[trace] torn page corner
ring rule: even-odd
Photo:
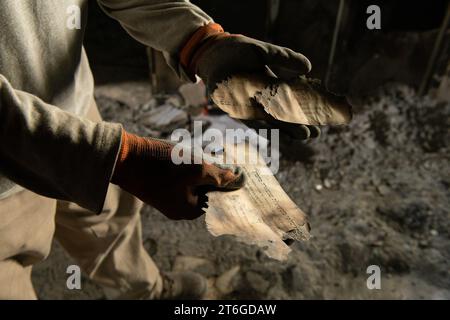
[[[240,119],[266,120],[271,118],[281,121],[306,125],[337,125],[348,124],[352,118],[352,108],[346,97],[337,95],[329,91],[316,79],[302,77],[288,82],[260,74],[240,74],[233,76],[219,84],[217,88],[212,94],[213,101],[223,110],[233,117]]]
[[[241,189],[229,192],[220,192],[216,191],[208,193],[208,206],[205,219],[208,231],[214,236],[231,235],[241,242],[260,247],[267,256],[279,260],[286,260],[291,250],[284,240],[290,239],[298,241],[307,241],[310,237],[307,216],[301,211],[283,190],[274,176],[267,174],[266,165],[259,162],[259,164],[239,164],[243,170],[247,180],[246,185]],[[258,152],[253,148],[240,144],[235,146],[238,152]]]

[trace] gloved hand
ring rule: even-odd
[[[197,30],[183,48],[180,55],[181,61],[191,79],[195,81],[195,73],[205,81],[209,91],[213,92],[217,84],[224,80],[231,75],[239,73],[262,73],[271,75],[285,80],[289,80],[308,73],[311,69],[311,63],[305,56],[290,49],[254,39],[241,35],[235,35],[224,32],[220,25],[212,23]],[[314,138],[320,135],[320,129],[316,126],[308,126],[283,122],[274,119],[271,123],[256,121],[248,121],[247,125],[252,125],[255,129],[264,128],[280,128],[282,132],[293,138],[300,139]]]
[[[221,26],[214,23],[212,23],[197,30],[191,37],[182,50],[180,56],[182,65],[184,65],[191,79],[195,80],[195,74],[197,74],[212,88],[219,82],[225,79],[230,75],[241,72],[253,73],[264,72],[267,70],[266,66],[271,70],[276,77],[287,80],[306,74],[311,70],[311,63],[305,56],[288,48],[278,46],[241,35],[231,34],[224,32]]]
[[[169,218],[174,220],[185,219],[194,219],[202,215],[207,200],[206,191],[211,190],[234,190],[242,187],[245,179],[240,167],[221,166],[203,161],[201,164],[173,164],[171,157],[171,152],[174,146],[171,142],[163,140],[139,137],[123,130],[121,148],[111,182],[118,185],[126,191],[134,195],[146,203],[156,208]]]

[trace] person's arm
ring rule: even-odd
[[[5,77],[0,74],[0,173],[16,183],[39,194],[49,197],[74,202],[83,207],[96,212],[101,210],[120,147],[122,130],[121,125],[109,123],[96,123],[83,119],[45,103],[37,97],[25,92],[14,89]]]
[[[186,0],[106,0],[98,0],[98,3],[109,16],[119,21],[123,28],[135,39],[144,44],[157,50],[162,51],[169,65],[176,71],[178,75],[187,79],[185,72],[179,61],[179,54],[182,48],[196,30],[212,22],[211,18],[199,8]]]

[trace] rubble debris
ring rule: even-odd
[[[218,277],[216,278],[215,282],[215,286],[219,291],[222,295],[227,295],[231,293],[232,293],[235,288],[234,281],[237,277],[240,270],[240,266],[235,266],[230,269],[226,271]]]
[[[248,271],[245,275],[246,280],[249,286],[255,291],[263,294],[269,289],[270,285],[271,284],[258,273],[253,271]]]
[[[96,85],[96,95],[106,97],[120,102],[130,106],[135,107],[139,105],[141,101],[151,100],[151,89],[150,84],[146,81],[127,81],[125,82]]]
[[[182,128],[187,125],[189,120],[187,112],[183,110],[174,107],[168,104],[163,105],[159,106],[142,115],[142,119],[141,123],[145,126],[147,126],[151,129],[159,131],[165,133],[170,133],[174,130],[178,128]]]
[[[335,184],[336,183],[332,180],[327,178],[325,180],[324,178],[323,185],[326,189],[328,189],[332,188]]]
[[[202,258],[191,256],[177,256],[174,262],[172,270],[174,272],[191,271],[198,272],[204,275],[210,275],[214,273],[215,267],[209,260]]]
[[[184,103],[183,99],[180,95],[176,94],[172,95],[170,95],[166,98],[165,103],[166,104],[171,105],[174,107],[178,108],[182,108],[184,107]]]
[[[281,263],[262,254],[259,247],[239,243],[229,236],[214,238],[206,231],[203,218],[192,221],[171,221],[149,206],[144,206],[142,217],[144,239],[157,239],[158,250],[150,252],[157,265],[164,271],[171,270],[178,255],[205,257],[215,266],[215,274],[220,276],[235,266],[241,266],[230,285],[222,286],[234,290],[227,298],[242,299],[450,299],[450,183],[448,123],[444,121],[450,117],[450,103],[438,104],[432,99],[418,96],[412,89],[404,86],[390,85],[360,102],[357,113],[349,126],[325,128],[320,140],[308,145],[315,151],[310,162],[305,163],[288,156],[298,148],[293,144],[280,158],[280,170],[276,175],[279,182],[289,196],[308,213],[312,226],[313,241],[293,243],[287,262]],[[56,241],[49,258],[33,267],[33,278],[38,296],[42,299],[104,299],[104,291],[86,278],[82,290],[68,290],[59,284],[66,282],[65,267],[73,262]],[[148,110],[136,109],[136,117],[132,118],[128,116],[131,111],[108,99],[97,100],[102,115],[112,121],[124,123],[125,127],[133,127],[142,133],[145,127],[139,121]],[[410,220],[408,204],[424,202],[429,208],[422,231],[401,221]],[[249,270],[258,272],[270,282],[271,288],[266,292],[249,291],[244,277]],[[372,264],[380,265],[384,274],[382,290],[367,290],[365,284],[367,279],[366,268]],[[339,189],[324,189],[320,192],[311,191],[317,183],[322,183],[326,177],[339,181]],[[419,248],[420,237],[416,233],[425,235],[431,239],[430,244],[423,249]],[[374,114],[382,111],[387,123],[377,121],[372,126]],[[389,192],[382,196],[377,188],[381,185],[389,186]],[[384,142],[376,138],[376,131],[386,130]],[[366,148],[366,141],[371,141],[375,148]],[[386,214],[379,214],[378,207],[383,208]],[[443,119],[430,124],[428,119]],[[375,236],[379,233],[388,235],[384,238]],[[428,148],[437,142],[439,148]],[[339,178],[331,175],[339,172]],[[315,172],[327,172],[320,175]]]

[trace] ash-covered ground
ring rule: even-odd
[[[309,214],[313,237],[309,242],[292,244],[293,250],[287,262],[279,262],[266,257],[258,248],[238,243],[230,237],[214,238],[207,232],[203,218],[192,221],[171,221],[147,205],[142,212],[144,241],[146,247],[162,270],[191,268],[212,279],[224,274],[235,273],[234,277],[221,276],[218,290],[210,298],[341,299],[355,298],[396,299],[450,299],[450,142],[450,103],[437,103],[427,98],[417,97],[412,90],[400,85],[392,85],[356,104],[354,120],[348,127],[324,128],[319,139],[303,144],[286,143],[282,147],[280,170],[276,176],[284,189],[303,211]],[[148,96],[145,85],[134,84],[99,88],[97,92],[97,102],[105,120],[124,123],[128,130],[144,135],[155,133],[146,126],[147,109],[142,107]],[[66,267],[73,262],[56,243],[49,259],[35,267],[33,278],[37,293],[41,299],[105,298],[103,291],[87,279],[83,279],[82,290],[66,290]],[[366,284],[367,276],[366,270],[369,265],[378,265],[381,269],[381,290],[369,290]]]

